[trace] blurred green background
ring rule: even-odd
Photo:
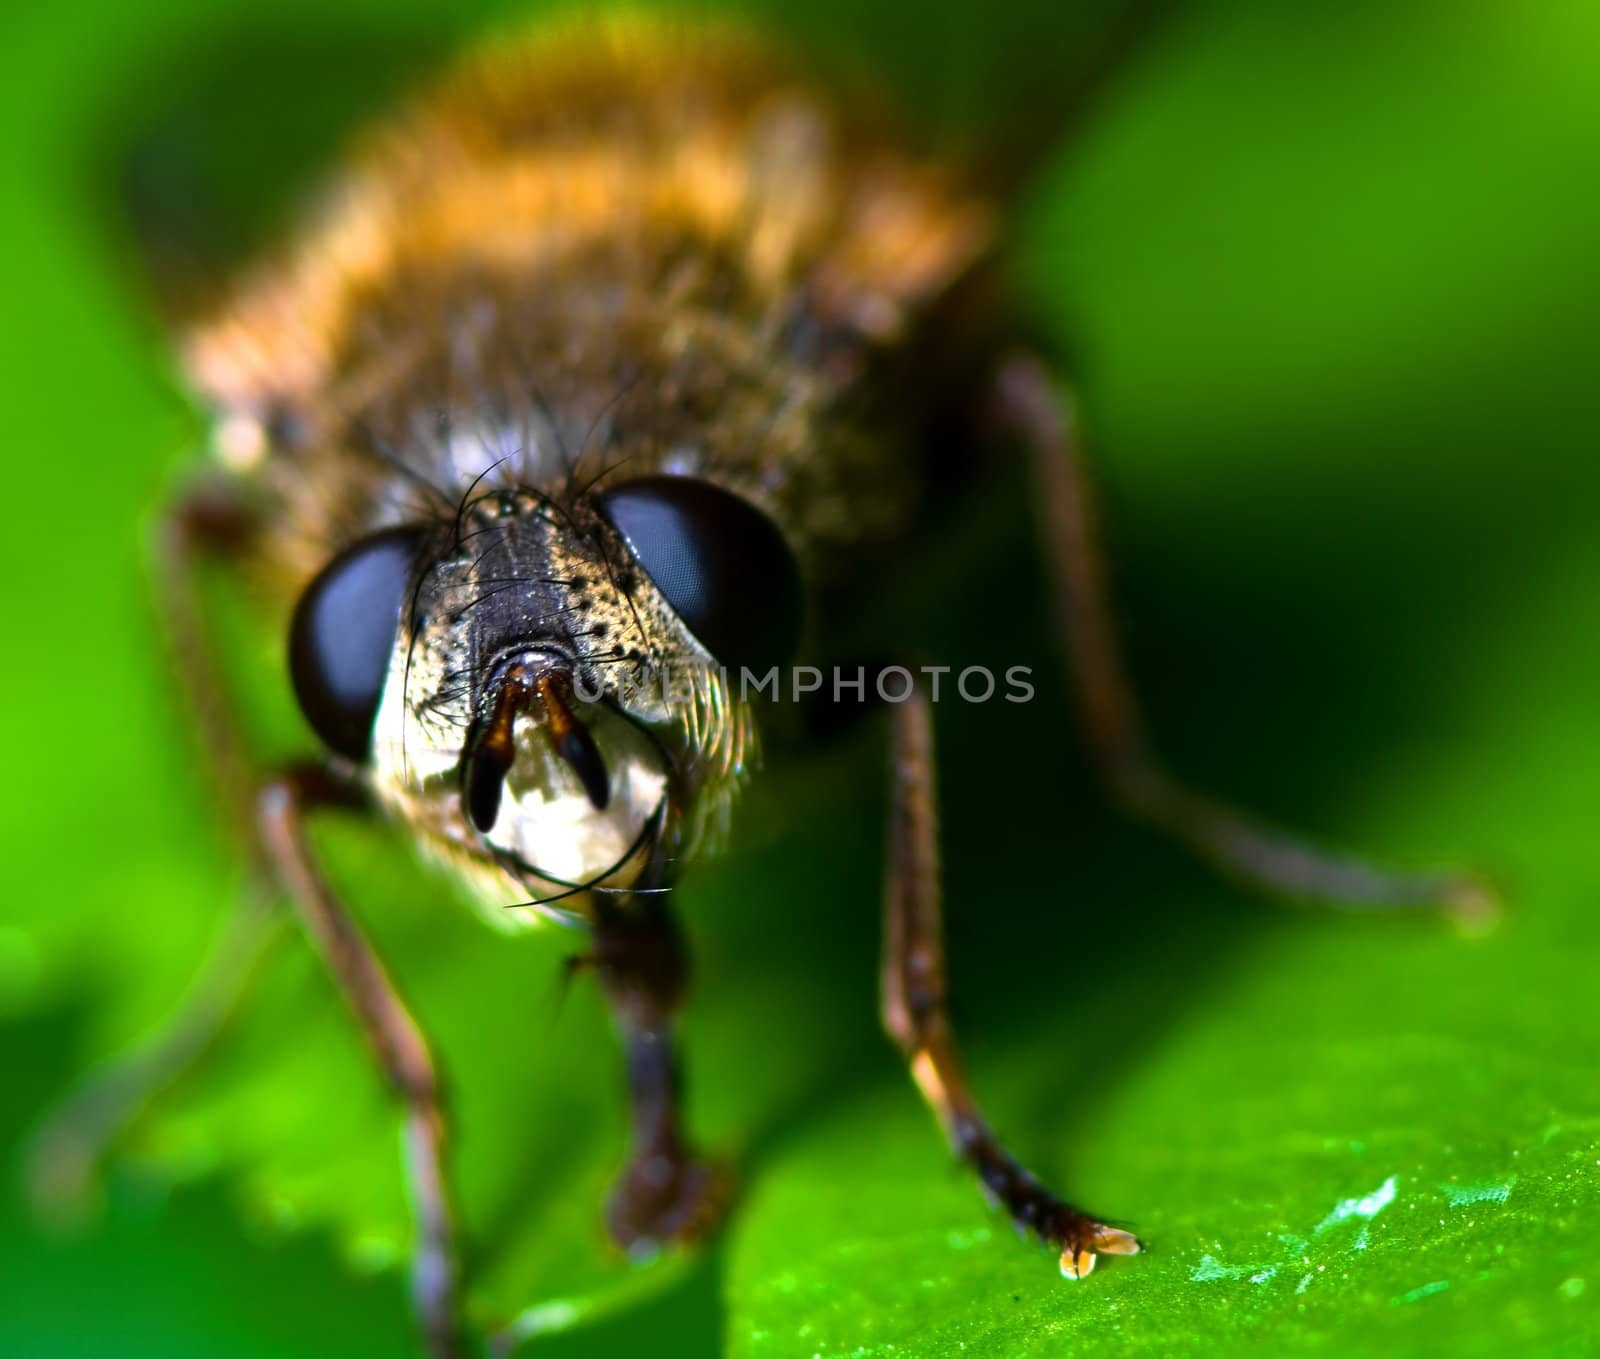
[[[598,1206],[622,1147],[618,1058],[590,987],[557,1004],[555,972],[570,939],[492,939],[382,831],[330,828],[337,875],[386,949],[454,1074],[478,1317],[500,1323],[532,1304],[548,1355],[887,1355],[1590,1353],[1600,1336],[1597,910],[1600,906],[1600,381],[1600,10],[1591,3],[1464,0],[1286,5],[1196,3],[1117,89],[1091,134],[1026,197],[1013,250],[1019,294],[1081,380],[1133,663],[1163,749],[1195,779],[1331,841],[1403,863],[1476,862],[1504,881],[1512,912],[1494,937],[1466,942],[1427,922],[1290,913],[1245,897],[1103,807],[1084,772],[1055,668],[1038,574],[1019,480],[1003,478],[940,558],[895,584],[885,605],[917,620],[939,659],[1033,664],[1040,700],[1026,709],[941,709],[951,953],[971,1061],[997,1123],[1032,1164],[1087,1203],[1132,1221],[1156,1249],[1066,1286],[1045,1255],[1019,1245],[954,1169],[875,1022],[881,735],[874,729],[757,787],[729,852],[683,890],[700,981],[688,1035],[695,1122],[743,1167],[745,1197],[715,1250],[631,1273],[604,1250]],[[7,1076],[0,1106],[0,1353],[22,1356],[401,1356],[415,1353],[396,1264],[407,1237],[394,1120],[305,945],[285,931],[236,1032],[132,1137],[93,1226],[67,1237],[31,1225],[16,1185],[22,1143],[41,1111],[87,1068],[156,1025],[191,978],[239,881],[163,663],[143,561],[151,514],[200,441],[118,230],[114,188],[141,129],[156,128],[154,173],[219,177],[237,227],[265,227],[316,170],[338,128],[486,20],[522,7],[304,0],[256,7],[31,0],[0,17],[1,398],[14,514],[0,540],[11,620],[0,1002]],[[954,139],[1031,103],[1081,64],[1110,6],[826,1],[813,7],[745,6],[899,88],[925,131]],[[220,592],[233,665],[257,697],[264,749],[301,741],[281,692],[278,640]]]

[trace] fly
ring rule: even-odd
[[[605,1212],[612,1238],[635,1253],[698,1238],[723,1210],[726,1180],[698,1156],[678,1110],[674,1023],[685,996],[686,964],[673,910],[694,900],[685,867],[711,847],[757,761],[758,707],[742,680],[827,651],[839,608],[904,548],[934,494],[926,449],[1004,441],[1028,460],[1083,732],[1106,787],[1119,802],[1234,875],[1289,896],[1482,914],[1491,898],[1465,876],[1399,874],[1322,853],[1185,786],[1152,755],[1120,660],[1070,401],[1001,305],[995,256],[1003,204],[974,168],[918,155],[749,35],[718,28],[682,31],[638,22],[577,27],[487,50],[376,133],[342,171],[329,207],[179,335],[185,372],[215,422],[214,464],[172,513],[163,562],[164,605],[223,787],[261,870],[285,892],[326,961],[401,1108],[419,1233],[413,1272],[416,1314],[434,1355],[462,1353],[459,1235],[434,1055],[391,976],[320,872],[305,822],[332,804],[383,814],[463,876],[491,924],[520,930],[553,918],[580,925],[625,1046],[636,1139]],[[892,785],[881,998],[884,1024],[957,1155],[1013,1223],[1051,1247],[1066,1278],[1083,1279],[1101,1256],[1139,1253],[1135,1233],[1058,1197],[1024,1168],[986,1123],[959,1057],[946,999],[931,693],[913,672],[887,707]],[[289,681],[321,753],[295,767],[262,772],[244,746],[213,664],[192,580],[203,557],[236,561],[276,587],[285,618]],[[105,1100],[69,1109],[52,1144],[55,1169],[86,1167],[116,1118]],[[192,1021],[148,1067],[170,1072],[197,1046]]]

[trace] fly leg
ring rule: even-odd
[[[1090,1273],[1099,1254],[1137,1254],[1142,1246],[1133,1234],[1104,1223],[1053,1195],[1001,1145],[977,1106],[958,1053],[950,1022],[942,931],[935,774],[930,703],[920,691],[892,708],[892,782],[881,1006],[885,1028],[905,1056],[918,1087],[942,1125],[955,1153],[975,1171],[987,1195],[1009,1213],[1017,1227],[1032,1232],[1058,1253],[1062,1275],[1076,1280]]]
[[[1042,528],[1057,589],[1061,628],[1070,656],[1080,723],[1099,773],[1116,800],[1135,815],[1163,829],[1231,876],[1274,893],[1352,908],[1434,908],[1472,925],[1491,920],[1498,906],[1492,889],[1473,876],[1448,871],[1401,873],[1322,850],[1192,788],[1170,775],[1148,748],[1135,696],[1125,671],[1114,626],[1096,528],[1092,493],[1078,446],[1073,410],[1040,362],[1025,354],[1005,361],[998,375],[998,406],[1002,422],[1025,443],[1034,470]]]
[[[223,680],[204,619],[197,578],[206,563],[237,563],[253,548],[260,523],[243,487],[234,480],[215,476],[192,483],[163,515],[155,547],[153,573],[161,626],[166,633],[173,668],[188,700],[212,777],[217,785],[235,838],[251,853],[254,866],[264,870],[255,818],[255,798],[261,770],[245,745],[244,726]]]
[[[306,930],[321,953],[403,1109],[406,1170],[419,1232],[412,1265],[412,1302],[432,1357],[454,1359],[463,1353],[458,1326],[459,1267],[453,1209],[446,1163],[446,1121],[438,1078],[425,1036],[407,1009],[385,967],[324,880],[304,833],[304,813],[319,808],[351,804],[351,790],[319,770],[286,773],[264,785],[257,802],[261,843],[273,862]]]
[[[629,1159],[607,1204],[606,1222],[613,1239],[632,1254],[645,1256],[665,1245],[694,1241],[714,1225],[727,1196],[726,1175],[694,1157],[682,1125],[679,1070],[673,1016],[680,1008],[687,987],[688,967],[683,942],[662,893],[641,893],[620,904],[602,897],[596,911],[593,955],[586,960],[598,974],[623,1043],[632,1114],[632,1137]]]
[[[47,1119],[32,1142],[28,1169],[29,1189],[41,1210],[67,1217],[83,1209],[108,1147],[156,1093],[174,1081],[206,1051],[234,1014],[251,977],[278,931],[281,916],[273,900],[271,873],[262,856],[254,812],[257,778],[201,619],[195,574],[204,562],[235,560],[248,550],[257,528],[251,510],[234,483],[216,479],[192,486],[162,518],[152,566],[163,628],[167,635],[175,672],[186,694],[233,832],[250,854],[251,871],[216,946],[183,1004],[155,1035],[92,1075]]]

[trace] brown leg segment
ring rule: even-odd
[[[1228,874],[1271,892],[1353,908],[1415,907],[1440,909],[1467,924],[1478,925],[1493,917],[1498,906],[1493,890],[1475,876],[1448,872],[1398,873],[1322,850],[1190,788],[1168,774],[1147,747],[1136,700],[1122,664],[1097,535],[1092,492],[1079,450],[1072,408],[1057,392],[1045,367],[1031,356],[1016,356],[1002,364],[996,394],[1002,421],[1025,443],[1034,467],[1046,546],[1057,587],[1061,627],[1070,657],[1081,725],[1098,770],[1114,797],[1133,813],[1170,833]]]
[[[645,1256],[666,1245],[694,1241],[715,1224],[727,1195],[726,1176],[693,1156],[682,1126],[679,1071],[673,1021],[687,988],[688,968],[682,941],[663,894],[649,893],[615,901],[603,897],[596,911],[593,954],[582,961],[596,968],[623,1043],[632,1110],[632,1142],[629,1159],[607,1204],[607,1226],[614,1239],[632,1254]]]
[[[303,831],[304,812],[319,807],[348,803],[348,790],[315,772],[286,774],[266,784],[257,803],[262,845],[275,864],[307,930],[323,956],[403,1108],[407,1171],[419,1231],[412,1271],[413,1305],[434,1359],[453,1359],[463,1353],[458,1326],[458,1264],[453,1211],[446,1165],[446,1121],[437,1077],[426,1039],[400,997],[386,969],[323,879]]]
[[[205,562],[236,562],[250,550],[260,526],[242,488],[223,478],[210,478],[192,483],[164,515],[155,547],[153,574],[162,626],[167,636],[174,672],[188,699],[208,766],[221,794],[237,839],[260,867],[260,842],[255,819],[255,798],[261,774],[244,741],[244,726],[223,680],[204,618],[198,590],[198,573]]]
[[[949,1017],[942,933],[931,707],[920,691],[892,709],[892,801],[889,844],[882,993],[884,1026],[906,1057],[915,1081],[943,1126],[954,1151],[974,1169],[987,1193],[1004,1207],[1018,1227],[1031,1231],[1059,1253],[1061,1273],[1076,1280],[1090,1273],[1098,1254],[1131,1255],[1142,1249],[1135,1235],[1100,1222],[1054,1196],[1002,1147],[980,1112],[957,1052]]]
[[[55,1216],[72,1216],[82,1209],[109,1146],[155,1093],[181,1076],[208,1048],[233,1016],[248,982],[276,934],[279,921],[270,866],[263,859],[253,811],[258,780],[242,739],[242,728],[221,678],[201,617],[195,575],[205,560],[234,560],[249,548],[257,525],[238,489],[222,478],[192,485],[164,515],[154,549],[153,572],[160,618],[172,655],[173,670],[190,703],[206,757],[238,842],[249,850],[252,874],[190,994],[169,1022],[140,1046],[95,1073],[47,1119],[34,1142],[29,1167],[30,1189],[39,1208]]]

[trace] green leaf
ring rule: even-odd
[[[1114,100],[1092,138],[1031,200],[1016,247],[1018,298],[1080,366],[1125,627],[1160,746],[1195,779],[1333,844],[1401,862],[1472,861],[1504,879],[1511,911],[1495,936],[1465,941],[1425,922],[1289,914],[1245,898],[1100,804],[1072,735],[1018,482],[970,504],[944,552],[887,584],[882,614],[944,661],[1031,664],[1040,686],[1031,706],[939,709],[951,948],[959,1022],[978,1088],[1010,1144],[1045,1177],[1097,1211],[1132,1222],[1153,1249],[1072,1284],[990,1210],[951,1160],[875,1023],[882,732],[763,781],[743,810],[733,850],[685,884],[698,990],[686,1028],[694,1126],[742,1169],[745,1192],[717,1254],[631,1267],[604,1243],[599,1208],[624,1147],[619,1062],[600,1002],[582,980],[558,1006],[559,934],[510,941],[484,931],[391,833],[327,826],[333,868],[436,1040],[451,1082],[479,1321],[583,1329],[550,1352],[708,1353],[720,1329],[733,1356],[1290,1352],[1582,1352],[1597,1340],[1593,1226],[1600,1188],[1594,973],[1600,628],[1594,246],[1597,23],[1577,7],[1197,7]],[[135,12],[77,0],[13,26],[0,117],[11,181],[0,196],[9,333],[0,341],[16,512],[0,543],[21,653],[8,688],[8,903],[0,928],[0,1012],[8,1017],[8,1139],[81,1071],[159,1023],[185,988],[239,883],[159,650],[141,571],[140,525],[198,426],[173,389],[95,183],[107,90],[152,80],[217,21],[201,4]],[[0,1274],[22,1284],[0,1327],[8,1353],[161,1353],[404,1353],[401,1289],[385,1281],[410,1241],[393,1110],[309,947],[284,929],[235,1030],[136,1130],[130,1162],[192,1185],[155,1209],[125,1168],[113,1184],[110,1221],[83,1247],[48,1245],[0,1203]],[[1086,20],[1017,2],[980,21],[959,4],[833,5],[779,19],[893,76],[940,129],[970,126],[1037,81]],[[272,627],[225,587],[216,593],[233,667],[255,697],[265,749],[296,748]],[[285,137],[236,158],[232,221],[271,210],[270,179],[304,176],[318,128],[307,81]],[[392,7],[295,5],[283,17],[310,44],[393,22]],[[179,119],[200,165],[228,165],[222,128]],[[85,1285],[114,1302],[115,1332],[72,1313]],[[424,43],[443,25],[412,6]],[[331,121],[362,103],[340,89]]]

